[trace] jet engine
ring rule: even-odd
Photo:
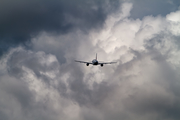
[[[103,64],[101,64],[101,67],[103,67]]]
[[[87,66],[89,66],[89,63],[86,63]]]

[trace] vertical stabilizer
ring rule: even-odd
[[[96,61],[97,59],[97,52],[96,54]]]

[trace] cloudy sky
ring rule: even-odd
[[[24,0],[1,0],[0,3],[0,120],[179,120],[180,118],[180,19],[180,0],[37,0],[26,1]],[[90,61],[95,58],[95,53],[98,53],[98,61],[117,61],[117,64],[101,66],[86,66],[85,64],[75,63],[74,59],[81,60]]]

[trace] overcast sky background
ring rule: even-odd
[[[180,118],[180,21],[180,0],[37,0],[26,1],[24,0],[1,0],[0,3],[0,120],[179,120]],[[74,59],[81,60],[90,61],[95,58],[95,53],[98,53],[98,61],[117,61],[117,64],[102,66],[86,66],[85,64],[75,63]]]

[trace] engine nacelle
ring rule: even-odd
[[[86,63],[87,66],[89,66],[89,63]]]
[[[101,64],[101,67],[103,67],[103,64]]]

